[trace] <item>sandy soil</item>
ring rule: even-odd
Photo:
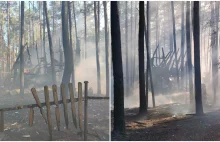
[[[0,133],[0,139],[8,141],[42,141],[49,140],[48,126],[45,123],[42,117],[38,108],[34,108],[34,122],[33,126],[28,126],[29,116],[29,109],[24,109],[12,111],[8,111],[4,113],[5,127],[5,131],[2,133]],[[109,100],[88,100],[88,140],[97,141],[101,140],[105,141],[109,141]],[[68,131],[65,127],[63,108],[60,104],[61,126],[61,131],[58,131],[56,126],[55,111],[55,107],[51,105],[51,114],[53,130],[53,141],[63,141],[83,140],[79,134],[79,129],[76,129],[73,124],[72,115],[71,111],[70,104],[68,104],[68,109],[69,127]],[[31,94],[22,96],[16,95],[13,96],[9,95],[1,95],[0,106],[2,108],[24,104],[30,104],[35,103],[33,96]],[[44,102],[44,95],[39,93],[40,102]],[[53,100],[52,93],[50,93],[50,100]],[[46,114],[46,111],[44,106],[44,110]]]
[[[210,141],[214,140],[216,141],[220,140],[220,132],[217,131],[220,129],[220,111],[217,109],[220,107],[211,107],[213,108],[207,107],[205,109],[205,115],[201,116],[187,115],[181,113],[173,113],[169,110],[176,110],[176,112],[179,110],[187,110],[189,105],[179,104],[170,104],[166,105],[162,105],[155,108],[149,108],[148,114],[137,115],[138,113],[138,108],[127,109],[125,110],[126,118],[126,130],[125,134],[112,133],[112,140],[138,141],[154,141],[152,140],[161,141],[195,141],[193,140],[200,141],[205,141],[209,140]],[[113,121],[113,116],[112,119]]]

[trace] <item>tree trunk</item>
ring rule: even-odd
[[[10,5],[8,0],[7,2],[7,18],[8,22],[7,29],[7,39],[8,43],[7,58],[7,72],[11,71],[10,70]]]
[[[68,9],[69,23],[70,38],[70,46],[71,50],[73,50],[72,45],[72,35],[71,37],[72,33],[72,22],[71,18],[72,20],[71,15],[71,11],[70,2],[68,2]],[[72,82],[74,94],[75,94],[76,90],[75,92],[75,71],[74,64],[74,60],[71,62],[73,63],[73,67],[72,71],[73,69],[72,74]],[[74,59],[74,55],[72,53],[73,59]]]
[[[193,32],[194,42],[194,56],[195,74],[195,91],[196,109],[196,114],[199,115],[203,114],[202,98],[201,85],[201,80],[200,63],[200,26],[199,9],[199,2],[197,1],[194,2],[193,13],[193,28],[194,34]]]
[[[64,1],[62,1],[62,12],[61,10],[62,18],[62,30],[63,46],[65,62],[64,70],[63,75],[62,82],[64,85],[65,83],[66,89],[69,82],[70,84],[70,80],[71,74],[73,70],[73,53],[72,49],[69,44],[70,44],[69,40],[68,19],[68,2]]]
[[[45,13],[43,9],[43,42],[44,56],[44,71],[45,75],[47,71],[47,62],[46,55],[45,42]]]
[[[84,1],[84,24],[85,22],[84,29],[84,36],[85,40],[84,43],[85,41],[84,45],[85,43],[84,49],[85,47],[84,51],[85,49],[85,60],[87,57],[87,49],[86,45],[87,39],[87,26],[86,22],[87,24],[86,17],[87,14],[86,13],[87,10],[86,5],[86,1]]]
[[[219,17],[218,19],[219,13],[219,6],[217,1],[215,4],[215,9],[214,7],[214,2],[212,2],[211,9],[211,13],[212,31],[211,45],[212,49],[212,80],[214,99],[214,105],[216,102],[216,93],[218,85],[218,23]],[[214,11],[215,10],[215,13]],[[215,18],[217,19],[214,19]]]
[[[126,78],[125,76],[126,80],[125,87],[125,93],[127,97],[129,92],[128,87],[129,89],[128,84],[129,80],[128,67],[128,11],[127,13],[128,5],[127,7],[128,3],[126,0],[125,4],[126,2],[125,15],[125,45],[126,43],[125,47],[126,45],[125,51],[126,61],[125,65],[126,63],[126,76],[125,74]]]
[[[145,82],[146,81],[146,106],[148,109],[148,89],[149,91],[148,86],[149,86],[148,83],[149,75],[150,77],[151,90],[152,94],[152,103],[154,108],[155,106],[155,102],[154,89],[152,75],[151,63],[150,50],[150,42],[149,38],[150,39],[149,35],[150,29],[150,23],[149,18],[150,20],[149,14],[149,10],[150,4],[148,0],[147,4],[147,8],[146,12],[147,18],[147,24],[145,24],[145,37],[147,57],[147,71],[145,79],[146,78]]]
[[[94,2],[94,11],[95,25],[95,33],[96,47],[96,58],[97,72],[97,95],[101,95],[101,89],[100,74],[100,70],[99,55],[99,37],[98,30],[99,32],[98,27],[99,27],[98,24],[97,16],[96,11],[97,13],[96,6],[96,2]]]
[[[75,57],[76,62],[75,60],[76,66],[80,63],[81,54],[80,56],[81,49],[80,51],[80,48],[79,41],[77,33],[77,27],[75,13],[75,9],[74,0],[73,2],[73,12],[75,27],[75,36],[76,40],[75,38],[76,48],[76,59]]]
[[[21,23],[20,30],[20,38],[21,36],[20,41],[20,94],[23,95],[24,93],[24,51],[23,53],[24,49],[23,45],[24,27],[24,1],[21,1],[21,18],[20,25]]]
[[[53,83],[57,84],[56,83],[56,76],[54,62],[54,56],[53,47],[51,35],[50,30],[49,20],[47,12],[47,4],[45,0],[43,3],[45,15],[46,19],[47,29],[49,44],[50,53],[51,63],[52,75],[52,79]]]
[[[141,113],[147,110],[146,104],[145,83],[145,77],[144,64],[145,66],[144,61],[144,32],[145,24],[144,7],[144,2],[142,1],[143,2],[139,2],[139,39],[138,43],[139,53],[139,95],[140,99],[139,97],[140,102],[139,111]]]
[[[106,68],[106,96],[109,96],[109,60],[108,62],[109,56],[109,52],[108,54],[109,46],[109,29],[108,24],[107,9],[107,2],[105,1],[103,1],[104,11],[105,27],[105,52]]]
[[[176,35],[175,22],[174,7],[173,1],[171,1],[172,16],[173,26],[173,36],[174,40],[173,38],[174,46],[175,59],[176,67],[176,71],[177,83],[178,89],[179,87],[179,77],[178,64],[177,59],[176,44]]]
[[[111,1],[111,30],[112,50],[112,57],[113,67],[114,87],[114,128],[113,128],[115,132],[121,132],[121,133],[125,132],[125,128],[124,109],[124,91],[123,74],[122,59],[121,44],[121,40],[120,27],[118,11],[118,6],[116,1]]]
[[[186,2],[182,1],[182,6],[181,4],[182,9],[181,20],[181,87],[183,90],[184,84],[184,48],[185,44],[184,46],[185,42],[185,36],[184,21],[184,7],[185,3]]]

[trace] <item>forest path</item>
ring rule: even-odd
[[[159,141],[195,141],[193,140],[200,141],[205,141],[220,140],[220,132],[218,131],[220,128],[220,112],[217,107],[213,108],[206,108],[206,112],[204,116],[196,116],[174,113],[170,109],[176,110],[187,109],[188,105],[174,104],[169,104],[167,105],[163,105],[159,107],[149,109],[148,114],[136,115],[138,112],[138,108],[129,109],[125,110],[126,118],[126,135],[121,135],[112,133],[112,140],[141,141],[150,141],[154,140]]]

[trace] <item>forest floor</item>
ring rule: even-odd
[[[4,140],[5,141],[45,141],[49,140],[48,126],[42,117],[38,108],[34,108],[34,121],[33,126],[28,126],[29,118],[29,109],[24,109],[9,111],[4,112],[4,119],[5,123],[4,128],[4,132],[0,132],[0,141]],[[109,141],[109,100],[88,100],[88,140],[94,141],[98,141],[100,140],[105,141]],[[52,126],[53,128],[52,133],[54,141],[76,141],[74,140],[80,141],[84,139],[79,135],[79,129],[76,129],[73,123],[71,108],[70,102],[68,105],[68,109],[69,129],[67,130],[65,126],[64,118],[63,109],[62,105],[59,105],[60,110],[60,114],[61,124],[60,131],[58,131],[56,125],[55,110],[55,106],[51,106],[51,110]],[[31,92],[22,96],[18,95],[2,94],[0,96],[1,100],[0,101],[0,108],[4,108],[12,106],[16,106],[28,104],[34,104],[36,103],[31,93]],[[43,93],[39,93],[39,98],[41,102],[45,102]],[[50,100],[53,100],[53,96],[50,91]],[[47,108],[43,107],[45,115],[46,113],[46,109]],[[78,109],[77,104],[76,105],[76,109]],[[78,123],[78,118],[77,121]]]
[[[125,134],[120,134],[112,132],[111,136],[113,141],[117,140],[132,141],[181,141],[220,141],[220,131],[219,133],[220,126],[220,113],[219,106],[209,106],[204,109],[205,113],[203,116],[187,115],[190,114],[186,111],[189,109],[189,105],[185,104],[168,104],[166,105],[161,105],[154,108],[149,108],[147,114],[138,115],[139,108],[125,109],[126,129]],[[113,129],[113,111],[112,114],[112,127]]]

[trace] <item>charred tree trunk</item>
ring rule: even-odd
[[[143,2],[139,2],[139,39],[138,43],[139,51],[139,95],[140,99],[139,97],[140,102],[139,111],[141,113],[146,111],[147,109],[146,105],[145,82],[144,64],[144,32],[145,24],[144,7],[144,2],[142,1]]]
[[[24,38],[23,40],[24,36],[24,1],[21,1],[21,14],[20,25],[21,23],[20,28],[20,94],[23,95],[24,93],[24,54],[23,50],[24,52],[23,42]]]
[[[98,29],[99,25],[98,27],[97,13],[96,6],[96,2],[94,2],[94,11],[95,25],[95,33],[96,47],[96,58],[97,72],[97,95],[100,95],[101,93],[101,89],[100,74],[100,70],[99,55],[99,36],[98,32],[100,31]]]
[[[63,45],[64,55],[65,63],[63,75],[62,82],[67,88],[68,83],[70,83],[70,79],[73,68],[73,53],[72,49],[69,44],[70,44],[69,40],[68,19],[68,2],[62,1],[62,9],[61,13],[62,17],[62,31]]]
[[[192,76],[193,78],[192,73],[192,66],[191,51],[191,38],[190,34],[191,36],[190,20],[190,3],[189,1],[185,2],[187,3],[186,8],[187,6],[186,15],[186,36],[187,52],[187,56],[188,70],[189,84],[190,98],[190,102],[192,105],[193,97],[193,83]]]
[[[193,12],[193,28],[194,34],[193,32],[194,42],[194,56],[195,74],[195,91],[196,109],[196,114],[199,115],[203,114],[202,98],[201,85],[201,80],[200,63],[200,26],[199,9],[199,3],[197,0],[195,3],[194,1]]]
[[[46,19],[47,29],[49,44],[50,53],[51,63],[52,75],[52,79],[53,83],[57,84],[56,83],[56,76],[54,62],[54,56],[53,47],[51,35],[50,30],[49,20],[47,12],[47,4],[45,0],[43,3],[45,15]]]
[[[103,1],[104,11],[105,27],[105,52],[106,68],[106,96],[109,96],[109,60],[108,62],[109,56],[109,52],[108,54],[109,46],[109,29],[108,24],[107,9],[107,2],[105,1]]]
[[[69,23],[70,38],[70,46],[71,50],[73,50],[72,41],[72,35],[71,37],[72,33],[72,24],[71,15],[71,11],[70,2],[68,2],[68,9]],[[75,71],[74,60],[73,61],[72,63],[73,63],[72,80],[73,90],[75,94]],[[73,56],[72,54],[73,58],[74,59],[74,55]]]
[[[173,37],[174,47],[175,57],[176,71],[177,83],[178,89],[179,87],[179,75],[178,64],[177,59],[176,44],[176,35],[175,22],[174,7],[173,1],[171,1],[172,16],[173,26]]]
[[[113,67],[114,87],[114,126],[113,130],[116,132],[121,132],[121,133],[125,132],[125,128],[124,109],[124,93],[123,72],[122,61],[121,42],[120,25],[118,11],[118,6],[116,1],[111,1],[111,30],[112,50],[112,57]]]

